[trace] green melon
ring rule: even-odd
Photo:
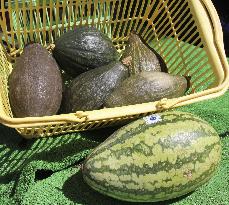
[[[135,121],[123,127],[117,131],[95,149],[84,162],[82,171],[84,179],[89,186],[103,194],[107,195],[120,200],[136,202],[151,202],[167,200],[173,198],[179,197],[192,191],[208,181],[213,175],[219,163],[221,155],[221,150],[220,139],[217,133],[208,123],[197,117],[189,113],[179,112],[166,112],[155,114]]]
[[[71,76],[74,77],[78,76],[80,74],[95,68],[103,66],[108,64],[119,59],[119,54],[112,42],[110,38],[100,31],[93,27],[82,26],[75,29],[67,32],[60,36],[55,42],[55,47],[53,51],[53,54],[57,62],[62,69]]]

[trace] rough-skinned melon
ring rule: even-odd
[[[166,65],[164,61],[160,55],[151,47],[146,44],[142,38],[134,32],[131,32],[125,49],[123,53],[121,58],[124,64],[128,66],[128,67],[132,73],[137,73],[143,71],[160,71],[167,72],[168,70]]]
[[[85,111],[86,110],[90,110],[97,109],[101,108],[105,100],[114,89],[120,85],[122,81],[128,77],[128,70],[122,63],[118,62],[113,62],[109,64],[83,73],[75,78],[74,79],[66,90],[64,94],[63,105],[63,112],[67,113],[74,112],[81,110]]]
[[[182,76],[174,75],[162,72],[154,71],[156,72],[148,71],[143,71],[135,75],[132,75],[128,78],[123,81],[107,98],[104,105],[106,107],[111,107],[122,106],[141,103],[151,102],[159,100],[163,98],[175,98],[184,95],[188,87],[188,82],[186,78]]]
[[[34,117],[41,116],[52,115],[56,114],[60,106],[62,97],[62,83],[61,74],[58,66],[55,60],[49,52],[43,47],[37,43],[33,43],[35,44],[30,44],[25,47],[22,54],[16,61],[15,67],[9,77],[9,98],[11,106],[12,111],[15,117]]]

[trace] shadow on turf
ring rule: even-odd
[[[229,135],[229,131],[226,132],[219,135],[221,138],[228,137]]]
[[[9,128],[2,125],[0,125],[0,176],[0,183],[8,183],[14,178],[18,175],[18,170],[20,169],[18,165],[19,161],[22,156],[20,154],[21,151],[25,151],[30,148],[33,143],[33,139],[29,142],[28,142],[19,135],[15,130],[16,129]]]
[[[39,160],[50,161],[50,162],[57,161],[61,162],[64,157],[69,157],[74,154],[78,152],[92,148],[97,144],[93,142],[101,143],[111,134],[115,131],[115,128],[107,128],[98,130],[81,132],[82,138],[78,138],[78,133],[76,133],[77,137],[74,137],[74,134],[71,136],[63,138],[60,136],[53,136],[51,141],[50,138],[46,138],[34,139],[27,140],[20,136],[16,130],[0,125],[0,183],[7,183],[13,174],[20,172],[23,167],[31,161]],[[52,148],[49,147],[52,146]]]
[[[96,142],[100,143],[104,141],[108,136],[114,132],[118,128],[106,128],[98,130],[80,132],[81,137],[78,139],[78,133],[76,133],[76,137],[73,133],[66,137],[56,136],[52,137],[52,140],[48,140],[51,138],[47,138],[33,139],[27,140],[23,138],[13,129],[0,125],[0,184],[7,184],[12,181],[14,184],[11,192],[11,196],[14,196],[17,191],[19,184],[19,178],[22,170],[28,165],[32,162],[39,161],[43,161],[52,163],[55,162],[62,162],[66,158],[70,157],[73,164],[66,165],[66,168],[80,162],[81,157],[85,158],[86,151],[95,147],[97,144]],[[39,169],[35,171],[35,176],[34,180],[30,181],[24,180],[26,181],[22,183],[30,184],[36,182],[36,181],[45,179],[51,176],[53,172],[58,170],[44,170],[48,168],[42,165]],[[78,161],[76,158],[76,152],[80,155]],[[85,150],[84,156],[81,155]]]
[[[10,149],[15,150],[19,150],[19,151],[27,149],[32,145],[33,140],[31,140],[29,141],[23,138],[18,133],[15,129],[9,128],[2,125],[0,125],[0,145],[2,145]]]
[[[92,189],[85,183],[83,179],[82,173],[80,170],[79,172],[68,179],[63,186],[62,191],[65,196],[66,197],[70,200],[77,204],[94,205],[134,205],[130,202],[126,202],[117,200],[103,195],[97,192]],[[135,204],[144,205],[150,205],[148,204],[155,205],[168,205],[181,200],[191,194],[191,193],[188,194],[183,196],[175,199],[162,202],[148,203],[133,203]]]

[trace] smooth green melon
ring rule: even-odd
[[[93,27],[82,26],[75,29],[67,32],[60,36],[55,42],[55,47],[53,51],[53,54],[57,62],[61,68],[71,76],[75,77],[80,74],[95,68],[103,66],[108,64],[119,59],[119,54],[112,42],[110,38],[100,31]]]
[[[179,197],[192,191],[208,181],[213,175],[219,163],[221,155],[221,150],[220,139],[216,131],[206,122],[190,113],[178,112],[166,112],[155,114],[135,121],[123,127],[117,131],[95,149],[88,157],[85,161],[83,167],[83,173],[84,179],[89,186],[103,194],[122,200],[137,202],[151,202],[167,200],[173,198]]]

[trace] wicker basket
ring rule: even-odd
[[[1,2],[0,9],[0,23],[2,31],[0,50],[0,122],[5,125],[14,128],[26,138],[50,136],[58,134],[85,130],[108,126],[156,112],[175,107],[181,106],[222,95],[227,90],[229,83],[229,71],[224,49],[222,32],[218,16],[210,0],[80,0],[20,0]],[[186,96],[174,99],[164,99],[160,101],[134,105],[96,110],[59,115],[39,117],[13,118],[9,102],[7,81],[16,57],[20,55],[25,44],[30,41],[39,42],[48,49],[52,47],[54,40],[67,31],[82,25],[93,25],[111,37],[116,48],[120,51],[124,49],[130,31],[134,30],[142,36],[149,45],[155,48],[165,61],[170,73],[191,76],[191,87]],[[10,21],[7,25],[7,17]]]

